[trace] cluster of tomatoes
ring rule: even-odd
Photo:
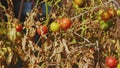
[[[120,68],[120,63],[118,63],[117,59],[115,57],[109,56],[111,57],[107,57],[106,60],[106,65],[110,68]]]
[[[61,18],[56,19],[56,21],[52,22],[50,25],[50,29],[52,32],[56,32],[60,30],[60,28],[64,30],[67,30],[69,27],[70,29],[70,27],[72,23],[70,19],[71,18],[65,17]],[[37,32],[39,35],[46,34],[48,32],[48,28],[47,25],[41,25],[40,28],[37,28]],[[22,24],[17,24],[16,27],[16,32],[20,32],[24,29],[23,28]]]
[[[14,28],[8,28],[7,34],[7,38],[12,41],[19,40],[21,38],[22,34],[23,28],[22,24],[18,23],[19,24],[12,24]]]
[[[110,8],[106,10],[101,10],[99,11],[100,15],[100,20],[101,18],[100,23],[100,27],[102,30],[106,30],[110,28],[113,24],[113,20],[115,18],[113,17],[120,16],[120,9],[114,10],[116,9]]]
[[[66,17],[62,17],[64,18],[59,18],[55,21],[50,24],[50,30],[53,32],[57,32],[61,29],[60,28],[64,30],[67,30],[69,27],[70,29],[70,27],[72,23],[70,19],[71,18]],[[39,28],[37,28],[37,32],[39,35],[44,34],[46,34],[48,31],[48,27],[45,25],[41,25],[41,27]]]

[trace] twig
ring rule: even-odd
[[[115,3],[119,10],[120,6],[117,1],[116,3],[116,1],[117,0],[110,0],[114,3]]]
[[[20,9],[18,17],[18,20],[20,20],[22,11],[22,7],[23,7],[24,0],[22,0],[20,5]]]
[[[91,44],[92,44],[89,40],[79,35],[78,33],[71,31],[72,32],[76,35],[82,38],[87,42]]]
[[[64,46],[67,53],[71,53],[70,52],[66,44],[66,40],[64,39],[62,40],[63,46]]]

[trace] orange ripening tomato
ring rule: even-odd
[[[65,30],[69,28],[70,28],[71,24],[72,24],[70,19],[66,17],[62,18],[62,21],[60,22],[61,26],[61,28]]]
[[[39,35],[46,34],[48,31],[48,29],[46,25],[41,25],[40,28],[37,28],[37,32]]]

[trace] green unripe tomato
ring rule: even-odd
[[[16,32],[17,37],[21,37],[22,35],[22,33],[18,32]]]
[[[117,16],[119,16],[120,18],[120,9],[118,9],[117,12]]]
[[[55,32],[59,31],[60,27],[60,23],[58,23],[54,22],[50,24],[50,30],[54,32]]]
[[[113,24],[113,20],[108,20],[107,22],[103,21],[100,22],[100,28],[103,30],[108,30]]]
[[[117,68],[120,68],[120,63],[118,63],[117,66]]]
[[[103,21],[101,21],[100,24],[100,29],[103,30],[107,30],[109,27],[108,23],[107,23]]]

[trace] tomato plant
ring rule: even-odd
[[[86,0],[73,0],[76,5],[81,6],[84,2]]]
[[[103,11],[101,14],[101,19],[105,21],[109,21],[107,20],[111,19],[112,16],[111,15],[108,11]]]
[[[106,58],[106,63],[108,67],[112,68],[116,67],[117,63],[117,59],[114,57],[110,57],[112,56]]]
[[[60,23],[59,23],[54,22],[50,24],[50,30],[54,32],[58,31],[60,28]]]
[[[23,28],[22,25],[23,24],[17,24],[16,26],[16,30],[17,32],[21,32]]]
[[[70,28],[71,24],[72,24],[70,19],[66,17],[62,18],[62,21],[60,22],[61,24],[61,28],[65,30],[69,28]]]
[[[37,32],[39,35],[46,34],[48,31],[48,29],[46,25],[41,25],[40,28],[37,28]]]

